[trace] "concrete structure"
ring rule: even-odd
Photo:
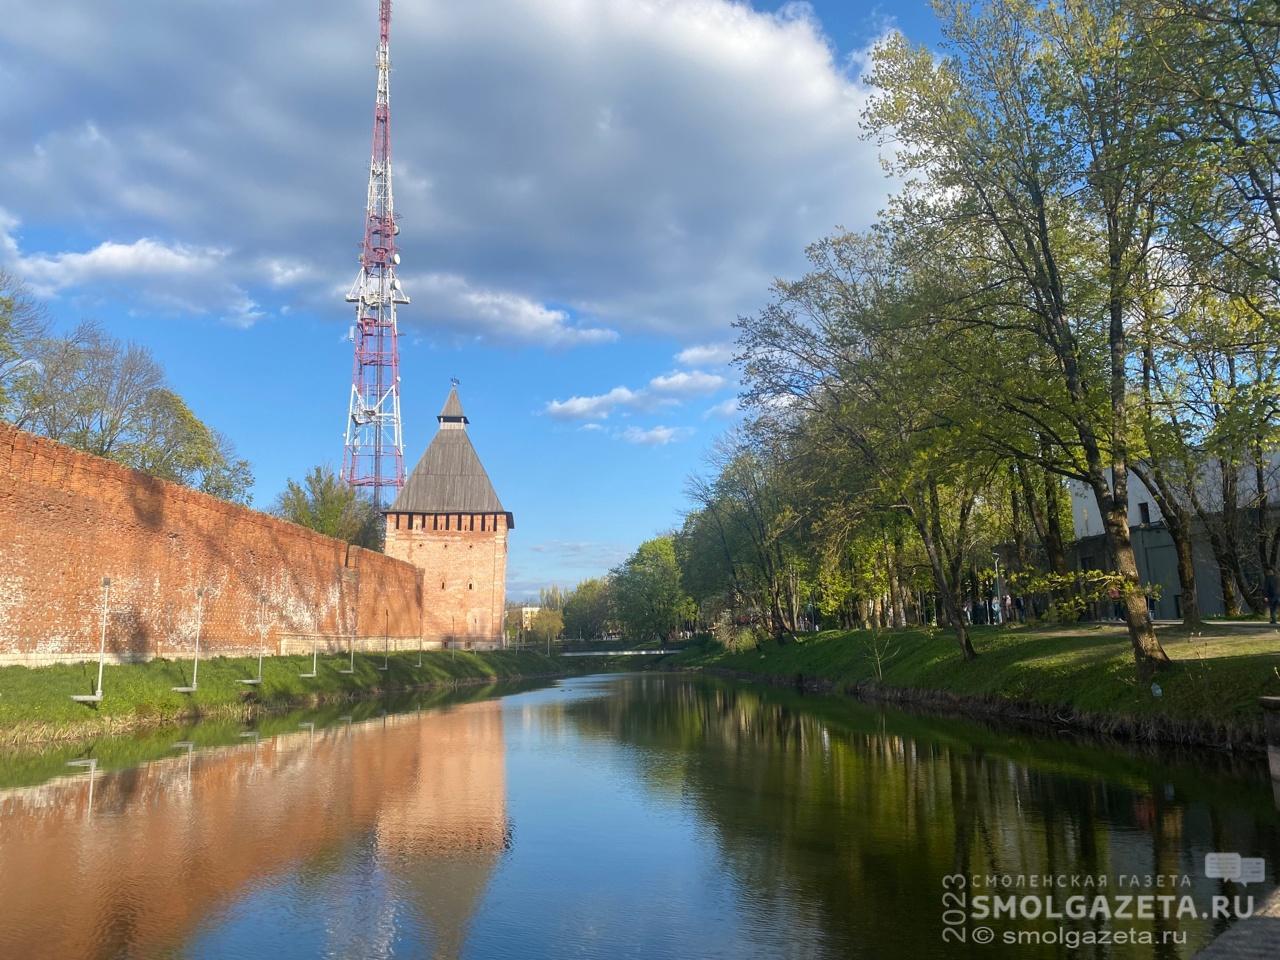
[[[503,507],[467,434],[468,420],[458,399],[456,381],[439,416],[439,430],[396,499],[384,513],[386,525],[385,551],[388,556],[407,561],[423,572],[424,596],[422,634],[426,641],[473,648],[492,648],[502,644],[508,533],[514,526],[513,515]]]

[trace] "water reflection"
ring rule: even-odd
[[[116,772],[95,771],[0,793],[0,955],[7,957],[155,956],[183,943],[196,929],[263,878],[297,868],[323,874],[341,861],[344,847],[367,845],[402,888],[395,905],[417,909],[439,956],[456,956],[470,917],[507,842],[501,704],[487,700],[422,714],[412,713],[319,729],[310,721],[299,732],[198,752],[189,741],[177,743],[175,757]],[[382,903],[353,914],[322,937],[334,944],[378,944]],[[342,914],[341,898],[331,905]]]
[[[1187,933],[1186,942],[1073,950],[1061,944],[964,946],[942,940],[941,878],[947,874],[1133,877],[1187,875],[1198,900],[1236,888],[1203,878],[1203,854],[1224,849],[1267,859],[1270,882],[1280,858],[1280,840],[1266,765],[1149,755],[830,700],[674,676],[586,678],[510,696],[376,715],[377,705],[268,720],[257,730],[205,726],[98,744],[87,757],[62,752],[1,762],[0,847],[0,957],[512,957],[913,957],[1190,957],[1222,924],[1201,918],[1134,922],[1144,933]],[[1102,930],[1101,921],[1078,921],[1072,928]]]
[[[610,697],[573,702],[570,715],[586,732],[632,745],[635,766],[654,795],[686,801],[713,830],[725,864],[757,897],[783,897],[815,911],[813,939],[824,956],[940,957],[1001,955],[1002,946],[943,946],[940,900],[944,875],[1108,876],[1113,884],[1134,878],[1188,876],[1192,886],[1163,889],[1131,888],[1129,893],[1190,893],[1203,905],[1213,894],[1252,893],[1260,901],[1274,885],[1280,838],[1264,765],[1249,761],[1243,781],[1234,770],[1211,776],[1212,758],[1159,759],[1082,744],[1014,735],[959,721],[930,719],[838,701],[663,675],[640,675],[622,681]],[[1187,933],[1186,944],[1112,946],[1096,951],[1099,956],[1188,957],[1226,925],[1199,918],[1169,921],[1158,919],[1132,924],[1161,941],[1166,929]],[[1204,853],[1226,850],[1267,858],[1269,883],[1244,889],[1203,877]],[[1036,947],[1024,944],[1002,948],[1007,956],[1063,956],[1071,952],[1058,945]],[[1077,929],[1101,929],[1099,922],[1079,921]]]

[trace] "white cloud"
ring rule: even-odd
[[[692,371],[677,371],[652,378],[645,388],[635,389],[618,386],[603,394],[570,397],[566,400],[553,400],[547,403],[545,410],[552,418],[568,420],[576,419],[597,420],[606,418],[615,410],[622,407],[644,410],[651,410],[661,407],[678,405],[691,396],[713,393],[725,385],[726,379],[718,375],[696,370]]]
[[[211,274],[225,258],[225,251],[164,244],[151,238],[143,238],[129,243],[106,241],[86,252],[61,252],[50,255],[34,255],[18,258],[17,267],[34,289],[49,294],[69,287],[86,285],[93,282],[143,278],[177,278]]]
[[[472,0],[466,4],[397,4],[393,29],[396,183],[404,269],[446,279],[437,298],[430,283],[415,290],[403,324],[481,332],[484,337],[564,346],[608,340],[619,329],[717,337],[729,320],[759,307],[773,278],[804,270],[803,247],[841,223],[855,229],[870,221],[889,191],[872,144],[858,138],[865,90],[806,5],[790,3],[774,14],[734,0]],[[342,0],[280,0],[244,17],[235,5],[64,0],[53,18],[37,5],[11,4],[0,24],[7,107],[0,119],[0,204],[41,227],[73,225],[127,247],[147,237],[178,257],[221,250],[228,281],[257,300],[256,284],[290,291],[298,306],[345,323],[347,307],[331,290],[351,283],[364,207],[376,5]]]
[[[727,418],[735,416],[740,412],[739,399],[736,397],[731,397],[707,409],[704,414],[704,419],[712,417]]]
[[[620,434],[621,439],[633,444],[653,446],[662,446],[690,436],[694,433],[693,428],[664,426],[659,425],[646,429],[635,427],[629,427]]]
[[[313,280],[318,275],[314,266],[303,261],[286,258],[274,257],[265,259],[261,265],[262,271],[271,285],[277,287],[292,286],[301,282]]]
[[[585,419],[590,420],[606,418],[616,407],[633,403],[638,395],[625,387],[619,386],[604,394],[590,396],[575,396],[563,401],[550,401],[546,406],[546,412],[551,416],[558,419]]]
[[[217,313],[234,326],[249,327],[265,314],[241,286],[231,280],[225,267],[229,251],[217,248],[191,246],[144,237],[130,242],[104,241],[86,251],[64,251],[52,253],[23,253],[16,232],[20,224],[17,218],[0,207],[0,264],[21,276],[39,296],[54,297],[69,291],[95,290],[167,310],[198,314]]]
[[[652,393],[684,396],[711,393],[723,386],[726,382],[725,378],[719,375],[707,373],[699,370],[677,371],[670,374],[654,377],[650,382],[649,388]]]
[[[720,342],[691,346],[679,352],[674,358],[679,365],[687,367],[710,366],[722,366],[731,362],[735,354],[735,346],[731,343]]]
[[[415,314],[424,314],[437,323],[460,334],[510,341],[528,342],[550,347],[569,346],[610,342],[619,338],[615,330],[578,324],[566,310],[551,308],[519,294],[474,288],[461,276],[439,273],[404,277],[405,290],[414,298],[413,307],[403,309],[402,313],[411,323]]]

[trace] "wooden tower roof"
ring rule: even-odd
[[[502,505],[466,431],[468,422],[454,384],[438,417],[440,428],[395,500],[384,513],[444,514],[449,513],[506,514],[509,527],[514,527],[513,517]]]

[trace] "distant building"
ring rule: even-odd
[[[438,418],[439,430],[394,502],[384,513],[386,525],[385,553],[411,563],[424,571],[423,637],[426,641],[481,648],[502,644],[508,535],[514,527],[513,515],[503,507],[467,433],[467,420],[454,385]]]
[[[1180,619],[1182,615],[1181,589],[1178,581],[1176,548],[1154,495],[1137,475],[1131,472],[1128,477],[1128,522],[1141,583],[1160,588],[1149,603],[1153,616],[1159,619]],[[1076,539],[1072,564],[1077,569],[1112,569],[1099,508],[1092,490],[1079,481],[1069,480],[1067,485],[1071,495],[1073,526]],[[1197,597],[1201,616],[1219,616],[1226,613],[1220,573],[1204,524],[1197,519],[1192,522],[1192,552],[1196,577]],[[1256,483],[1252,466],[1244,466],[1235,479],[1237,494],[1237,517],[1243,574],[1252,582],[1261,583],[1262,574],[1252,546],[1256,512],[1247,505],[1255,500]],[[1198,474],[1197,498],[1206,508],[1212,523],[1219,523],[1222,515],[1222,477],[1215,465],[1209,464]],[[1280,501],[1280,458],[1273,454],[1263,478],[1272,511]],[[1103,603],[1094,614],[1109,618],[1113,612]]]
[[[520,609],[520,622],[521,630],[526,632],[532,629],[533,623],[536,616],[541,610],[541,606],[522,606]]]

